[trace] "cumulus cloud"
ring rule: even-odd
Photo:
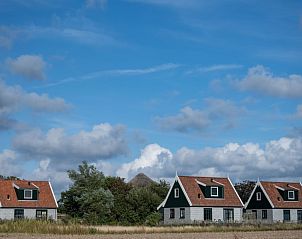
[[[45,79],[45,75],[44,73],[46,65],[46,63],[41,56],[35,55],[22,55],[14,59],[10,58],[6,60],[6,63],[11,72],[15,74],[19,75],[28,79],[35,80],[41,80]]]
[[[37,129],[26,131],[15,136],[13,140],[13,145],[14,149],[32,159],[39,160],[50,159],[50,164],[56,168],[69,169],[70,164],[76,165],[85,160],[89,162],[95,162],[98,160],[107,159],[127,154],[128,148],[124,133],[125,129],[122,125],[113,126],[107,123],[94,126],[91,131],[81,131],[78,133],[69,135],[61,128],[52,128],[47,133],[43,133],[41,130]]]
[[[221,176],[228,176],[238,180],[263,178],[264,179],[275,179],[290,178],[293,180],[301,180],[302,157],[301,155],[302,145],[302,138],[291,138],[285,137],[267,142],[265,146],[261,148],[258,144],[252,143],[241,144],[235,143],[229,143],[222,147],[215,148],[211,147],[200,149],[192,149],[185,147],[178,149],[174,155],[169,150],[157,145],[148,145],[141,153],[140,157],[129,163],[122,165],[117,174],[128,178],[140,172],[144,172],[148,175],[154,178],[172,177],[177,170],[179,174],[186,175]],[[162,151],[165,157],[160,157]]]
[[[236,122],[236,118],[240,117],[246,113],[245,109],[236,105],[232,102],[228,100],[210,98],[205,100],[206,105],[205,109],[201,110],[197,109],[192,109],[191,107],[187,106],[181,109],[177,115],[164,117],[156,117],[155,122],[163,129],[170,130],[174,130],[180,132],[184,132],[197,131],[201,132],[208,128],[212,126],[219,121],[223,121],[223,128],[228,128],[234,126]]]
[[[291,98],[298,98],[302,97],[302,75],[291,75],[284,77],[274,76],[272,72],[268,71],[270,70],[260,65],[254,67],[253,67],[248,70],[248,74],[241,80],[236,82],[235,84],[240,90],[245,91],[252,91],[267,95],[278,97]]]
[[[129,163],[123,164],[117,171],[117,175],[124,178],[129,179],[134,176],[139,172],[143,172],[154,177],[160,177],[164,170],[166,174],[169,170],[173,171],[174,167],[170,168],[164,168],[168,164],[172,167],[172,153],[167,149],[162,147],[157,144],[150,144],[145,147],[141,152],[140,157]]]
[[[67,110],[71,107],[61,98],[51,98],[46,94],[40,95],[36,93],[29,93],[25,91],[19,86],[7,86],[4,82],[0,80],[0,115],[8,114],[17,110],[23,107],[27,107],[34,111],[41,112],[62,112]]]
[[[0,175],[6,176],[10,176],[19,175],[21,171],[21,169],[17,163],[16,161],[16,157],[17,157],[15,152],[11,150],[6,150],[8,149],[4,150],[0,153]]]

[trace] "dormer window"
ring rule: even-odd
[[[288,191],[288,199],[290,200],[294,200],[295,199],[295,195],[294,191]]]
[[[174,191],[174,198],[179,198],[179,188],[175,188]]]
[[[24,190],[24,199],[32,199],[32,190]]]
[[[261,192],[257,192],[256,195],[256,199],[257,201],[261,201]]]
[[[218,187],[211,187],[211,197],[218,197]]]

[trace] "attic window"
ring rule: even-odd
[[[24,190],[24,199],[32,199],[32,190]]]
[[[199,198],[201,198],[201,194],[199,192],[198,197]]]
[[[175,188],[174,191],[174,198],[179,198],[179,188]]]
[[[294,200],[295,199],[295,195],[294,191],[288,191],[288,199],[290,200]]]
[[[7,198],[7,200],[10,200],[10,195],[8,193]]]
[[[261,192],[257,192],[256,195],[256,199],[257,201],[261,201]]]
[[[218,197],[218,187],[211,187],[211,197]]]

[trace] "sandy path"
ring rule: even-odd
[[[216,233],[169,233],[147,234],[138,234],[104,235],[49,235],[38,235],[16,234],[0,234],[0,238],[17,239],[79,239],[127,239],[221,239],[219,238],[228,239],[282,239],[286,238],[293,239],[302,239],[302,230],[297,231],[273,231],[251,232],[238,232]]]

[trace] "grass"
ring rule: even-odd
[[[262,224],[226,224],[197,225],[187,226],[159,226],[155,227],[137,226],[90,226],[78,224],[77,223],[65,224],[55,222],[47,221],[25,220],[20,220],[16,221],[4,221],[0,222],[0,233],[17,233],[40,234],[54,234],[77,235],[100,234],[119,234],[148,233],[187,233],[210,232],[236,232],[259,231],[267,231],[290,230],[302,230],[302,224],[284,224],[282,223],[266,225]]]

